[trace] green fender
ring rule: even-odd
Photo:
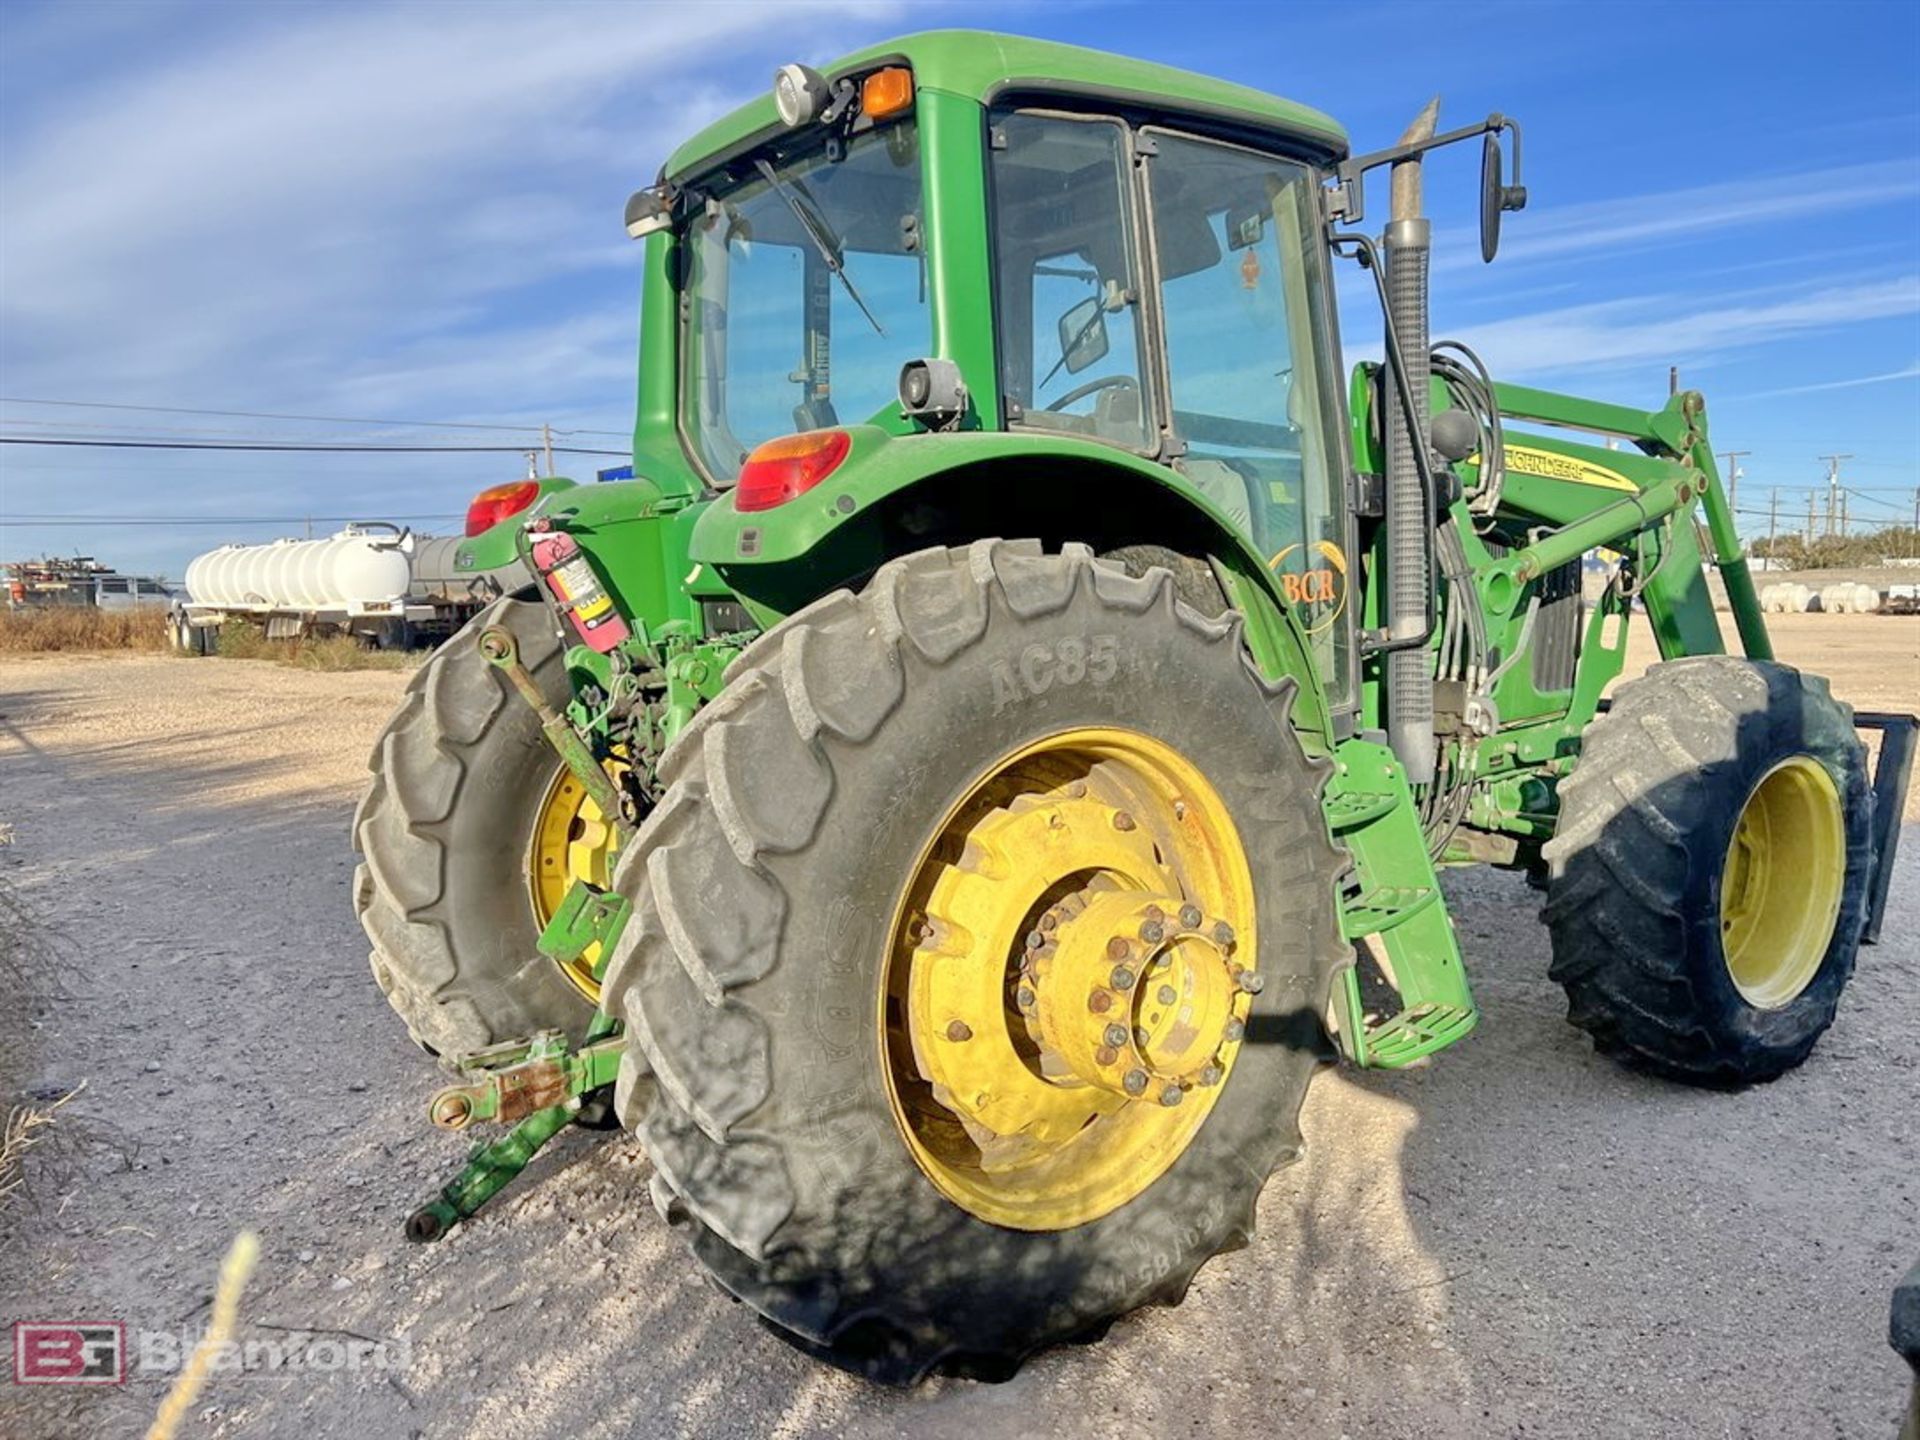
[[[1245,617],[1248,642],[1257,663],[1269,679],[1291,676],[1299,683],[1295,725],[1331,745],[1332,729],[1325,687],[1307,642],[1264,560],[1217,505],[1175,470],[1105,443],[1068,436],[976,431],[898,436],[871,425],[852,425],[848,457],[827,478],[794,500],[768,511],[740,513],[729,495],[703,508],[691,532],[690,559],[715,571],[763,623],[771,623],[841,584],[856,584],[891,557],[933,544],[954,544],[989,536],[1059,540],[1107,535],[1123,543],[1157,543],[1210,558],[1232,605]],[[1061,488],[1008,485],[1009,471],[1043,475],[1070,470],[1095,504],[1076,515],[1062,513]]]

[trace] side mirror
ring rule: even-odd
[[[1494,259],[1499,247],[1502,213],[1511,210],[1517,211],[1525,207],[1527,196],[1525,185],[1506,185],[1504,181],[1504,159],[1500,141],[1500,130],[1487,131],[1483,140],[1480,205],[1480,245],[1483,262],[1489,263]],[[1518,131],[1516,125],[1516,177],[1518,173]]]
[[[1110,347],[1104,315],[1104,307],[1099,297],[1090,297],[1068,309],[1058,321],[1058,335],[1064,367],[1069,374],[1077,374],[1105,356]]]
[[[1504,198],[1503,156],[1497,132],[1489,132],[1484,136],[1481,178],[1480,211],[1480,246],[1483,263],[1491,263],[1498,251]]]

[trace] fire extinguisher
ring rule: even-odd
[[[629,628],[577,542],[568,534],[549,530],[534,534],[530,550],[534,567],[565,613],[582,642],[600,653],[609,653],[631,636]]]

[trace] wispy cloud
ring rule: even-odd
[[[1892,371],[1843,379],[1749,392],[1745,395],[1726,397],[1732,399],[1753,399],[1844,390],[1904,380],[1920,378],[1920,361]]]
[[[1531,210],[1511,219],[1500,251],[1502,264],[1540,262],[1603,252],[1617,253],[1676,243],[1803,216],[1844,214],[1908,200],[1920,194],[1920,160],[1906,159],[1840,166],[1569,204],[1555,204],[1535,188]],[[1436,240],[1436,266],[1453,269],[1479,266],[1478,257],[1461,232]]]
[[[1650,295],[1526,314],[1466,328],[1465,336],[1504,377],[1603,368],[1647,361],[1695,362],[1733,350],[1790,337],[1920,313],[1920,274],[1766,296]]]
[[[316,380],[384,372],[383,352],[429,325],[444,334],[460,319],[516,322],[557,302],[541,289],[562,276],[606,269],[604,289],[565,296],[572,307],[630,294],[632,251],[618,231],[618,206],[676,140],[739,98],[703,76],[719,65],[735,76],[745,55],[837,44],[864,6],[765,2],[675,8],[617,5],[330,7],[277,10],[274,24],[215,25],[201,43],[154,49],[124,73],[71,56],[60,85],[16,71],[8,87],[37,86],[35,104],[16,116],[0,159],[0,371],[16,391],[188,401],[270,394],[316,402]],[[207,26],[206,11],[176,18]]]

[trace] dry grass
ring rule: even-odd
[[[48,1137],[59,1109],[86,1089],[83,1083],[47,1104],[21,1102],[12,1106],[0,1131],[0,1212],[17,1193],[23,1191],[27,1181],[26,1159],[29,1151]]]
[[[168,641],[165,612],[159,608],[113,611],[78,605],[0,610],[0,653],[134,650],[153,651],[167,649]]]
[[[176,1378],[146,1435],[146,1440],[173,1440],[186,1414],[194,1402],[217,1355],[230,1343],[237,1321],[240,1297],[259,1257],[259,1238],[251,1231],[243,1231],[234,1239],[219,1272],[208,1329],[197,1344],[187,1365]]]
[[[239,621],[230,621],[220,630],[216,654],[222,658],[266,660],[296,668],[320,671],[383,670],[407,669],[421,658],[401,651],[369,649],[352,636],[304,637],[291,640],[269,640],[258,627]]]

